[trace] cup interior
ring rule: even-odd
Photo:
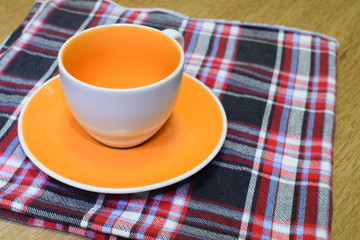
[[[120,89],[135,88],[145,86],[161,81],[175,71],[181,62],[181,50],[174,40],[157,30],[140,26],[120,25],[110,25],[91,29],[83,32],[70,39],[64,46],[61,57],[62,63],[67,72],[77,79],[86,83],[99,87]]]

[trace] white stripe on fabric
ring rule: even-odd
[[[86,213],[81,221],[80,226],[84,228],[88,228],[89,226],[90,220],[93,215],[99,210],[103,203],[105,196],[105,194],[99,194],[99,195],[96,202],[92,208]]]
[[[271,113],[273,100],[276,95],[277,85],[279,74],[278,69],[281,69],[282,52],[284,39],[285,35],[283,31],[279,31],[278,40],[276,59],[272,80],[271,84],[269,88],[269,98],[267,102],[263,117],[261,129],[259,133],[259,138],[254,160],[253,170],[259,169],[260,162],[263,154],[264,149],[263,148],[266,137],[267,132],[265,130],[268,128],[269,120]],[[244,211],[251,212],[256,184],[258,178],[257,174],[252,174],[250,180],[245,204]],[[242,223],[240,229],[242,231],[248,231],[248,227],[249,223],[242,219]],[[267,204],[276,202],[272,199],[277,195],[270,193],[268,197],[272,198],[267,201]],[[268,233],[264,233],[265,235]]]

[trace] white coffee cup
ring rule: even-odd
[[[89,134],[102,143],[109,146],[120,148],[132,147],[140,144],[147,140],[157,132],[166,121],[170,115],[177,97],[183,74],[184,58],[183,46],[184,40],[181,34],[174,30],[168,29],[161,31],[146,26],[131,24],[115,24],[91,28],[73,36],[64,43],[58,54],[58,62],[61,82],[69,107],[77,120]]]

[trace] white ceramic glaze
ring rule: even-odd
[[[184,58],[184,54],[182,49],[184,42],[182,35],[178,32],[174,30],[164,30],[163,32],[156,30],[157,31],[176,43],[181,53],[181,58],[175,71],[165,78],[153,84],[135,88],[121,89],[105,88],[92,85],[83,82],[77,79],[68,72],[65,68],[62,59],[62,55],[68,43],[84,32],[82,32],[74,36],[64,43],[59,52],[58,58],[59,70],[62,85],[67,101],[74,116],[90,135],[104,144],[114,147],[123,148],[132,147],[140,144],[147,140],[160,129],[171,113],[180,87],[183,73]],[[96,27],[84,31],[91,31],[97,28],[102,28],[110,26],[130,26],[145,29],[149,27],[138,25],[130,24],[117,24]]]

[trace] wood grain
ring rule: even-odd
[[[360,30],[360,1],[352,0],[319,0],[315,1],[309,0],[298,1],[294,0],[285,1],[279,0],[200,0],[196,1],[186,0],[179,1],[153,0],[120,0],[116,1],[123,6],[148,8],[155,7],[167,8],[195,18],[215,18],[271,24],[284,25],[322,33],[337,38],[340,43],[340,48],[338,62],[338,79],[334,162],[333,183],[333,199],[334,203],[332,229],[332,239],[360,239],[359,223],[360,219],[360,192],[359,187],[360,173],[358,157],[360,156],[360,113],[359,109],[360,97],[360,47],[360,40],[359,36]],[[52,230],[27,226],[5,220],[0,220],[0,239],[10,240],[17,239],[85,239],[69,233],[64,233]],[[18,26],[31,8],[33,1],[25,0],[0,0],[0,38],[1,42]]]

